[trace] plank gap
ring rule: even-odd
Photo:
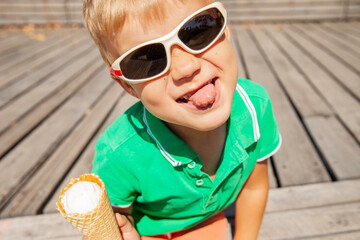
[[[282,187],[279,177],[277,169],[276,169],[273,157],[270,157],[270,159],[269,163],[271,166],[271,168],[273,172],[276,183],[276,187],[278,188],[281,188]]]
[[[326,47],[317,40],[310,36],[308,32],[300,28],[299,25],[293,25],[296,31],[300,32],[298,33],[304,36],[315,45],[326,52],[326,53],[330,55],[335,59],[343,64],[352,71],[358,75],[360,74],[359,70],[358,70],[353,66],[346,61],[338,55],[336,54],[328,48]],[[309,27],[309,26],[310,25],[306,26]]]
[[[84,83],[86,76],[90,76],[102,68],[102,66],[96,62],[88,66],[93,70],[81,76],[81,80],[77,77],[64,86],[58,91],[51,96],[48,100],[43,102],[28,115],[20,120],[14,122],[9,129],[5,130],[1,135],[1,137],[6,139],[7,147],[3,144],[0,148],[0,153],[1,159],[13,149],[34,130],[39,126],[61,107],[68,100],[81,89],[81,87],[71,88],[74,84],[80,87],[79,82]],[[16,130],[14,129],[20,125],[22,128],[27,128],[19,134]],[[64,97],[59,97],[64,91],[68,91]],[[18,139],[13,140],[14,135]],[[35,118],[31,116],[35,114]]]
[[[83,40],[74,44],[70,44],[66,50],[60,55],[56,56],[49,60],[48,66],[50,71],[44,74],[39,72],[43,69],[43,66],[38,66],[39,68],[35,70],[34,74],[25,76],[21,80],[25,78],[30,79],[35,78],[35,80],[28,80],[29,84],[26,88],[19,91],[13,94],[13,96],[9,96],[7,100],[0,107],[0,109],[6,108],[7,105],[16,100],[41,84],[54,74],[56,74],[57,69],[65,67],[72,64],[78,58],[82,57],[89,52],[93,48],[92,44],[86,44],[87,42],[84,38]],[[20,83],[14,82],[10,84],[12,85],[5,86],[2,91],[7,91],[11,86]],[[79,49],[79,53],[73,50],[72,48]],[[63,58],[63,54],[67,55],[64,60],[60,59]],[[56,69],[53,67],[56,63]],[[67,58],[72,57],[69,59]]]
[[[360,100],[358,96],[342,81],[340,80],[338,76],[334,73],[317,58],[314,56],[304,47],[297,41],[295,39],[288,31],[283,31],[285,36],[290,42],[296,46],[307,56],[314,62],[325,72],[342,88],[350,95],[355,99],[358,101]],[[302,33],[298,31],[295,29],[293,27],[291,31],[295,31],[299,34],[301,34]],[[314,43],[312,41],[307,38],[306,39],[312,43]]]
[[[50,191],[48,195],[40,206],[38,210],[37,209],[37,214],[44,214],[44,210],[47,206],[55,193],[62,183],[64,178],[65,178],[77,163],[90,144],[99,133],[99,132],[104,126],[108,119],[111,115],[118,104],[120,104],[120,99],[124,97],[127,94],[124,90],[119,97],[117,99],[114,104],[110,109],[110,111],[106,114],[101,122],[90,137],[83,148],[75,158],[73,162],[64,173],[57,183],[53,187],[52,191]],[[104,92],[103,98],[105,94],[106,94],[108,90],[113,87],[112,83]],[[94,104],[98,102],[97,100]]]
[[[298,118],[301,124],[301,125],[310,141],[313,144],[315,151],[317,154],[328,173],[331,180],[332,181],[336,181],[336,178],[332,170],[329,166],[319,148],[315,143],[306,125],[302,116],[294,103],[287,90],[283,84],[280,80],[278,75],[267,56],[261,46],[253,34],[251,30],[248,30],[249,34],[259,50],[259,51],[274,75],[277,81],[292,107]],[[282,186],[280,182],[279,181],[279,186]]]
[[[331,109],[331,105],[319,90],[309,78],[307,75],[294,60],[290,55],[275,38],[269,31],[268,27],[269,27],[269,25],[265,25],[268,26],[264,28],[265,33],[269,38],[277,47],[279,50],[292,65],[301,76],[305,79],[306,83],[310,85],[312,89],[317,95],[324,103],[325,106],[329,109]],[[317,111],[317,113],[312,115],[319,115],[328,116],[333,114],[332,110],[328,110],[328,112],[321,111]],[[308,116],[306,113],[306,117]],[[303,118],[303,117],[304,116],[300,117]]]

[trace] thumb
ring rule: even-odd
[[[124,240],[140,240],[140,237],[138,233],[130,221],[127,217],[118,213],[116,213],[115,216],[122,235]]]

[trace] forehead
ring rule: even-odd
[[[121,30],[116,33],[113,39],[113,46],[117,51],[117,55],[119,56],[128,50],[140,44],[165,35],[170,32],[187,17],[197,10],[207,5],[210,1],[202,0],[186,0],[182,1],[162,1],[161,6],[162,10],[160,15],[156,17],[150,15],[150,17],[140,13],[133,13],[129,14],[125,21]]]

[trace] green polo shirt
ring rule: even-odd
[[[195,152],[172,132],[168,129],[164,123],[146,110],[139,101],[111,124],[98,140],[93,167],[93,172],[99,175],[106,185],[111,204],[118,207],[128,207],[133,204],[133,216],[140,235],[155,235],[177,231],[193,226],[214,214],[221,211],[234,202],[243,185],[253,169],[257,161],[266,159],[275,153],[281,144],[281,140],[268,95],[262,87],[251,81],[244,79],[239,79],[233,100],[232,110],[228,123],[228,132],[222,157],[213,182],[206,173],[201,171],[203,163]]]

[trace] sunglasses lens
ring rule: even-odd
[[[214,39],[218,36],[222,29],[225,21],[223,16],[219,10],[215,8],[211,8],[198,14],[185,23],[182,27],[178,33],[178,36],[182,42],[190,48],[194,50],[198,50],[202,49],[206,47],[213,42]]]
[[[167,58],[165,49],[163,45],[158,43],[142,47],[136,50],[127,56],[121,61],[120,66],[122,73],[126,78],[135,80],[142,79],[154,76],[162,72],[166,68],[167,62]]]

